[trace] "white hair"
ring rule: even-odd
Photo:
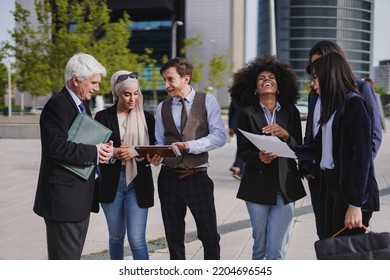
[[[82,53],[78,53],[71,57],[67,63],[64,74],[65,84],[69,84],[74,76],[77,76],[78,80],[83,81],[91,77],[96,74],[104,76],[106,75],[106,70],[104,66],[100,63],[92,56],[88,54]]]

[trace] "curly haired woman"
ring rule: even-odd
[[[237,195],[238,199],[243,199],[246,203],[252,226],[252,234],[254,241],[252,259],[284,259],[289,238],[289,234],[294,211],[295,202],[306,195],[297,167],[295,159],[278,157],[270,153],[260,150],[251,143],[242,133],[238,132],[237,137],[237,147],[239,155],[245,162],[246,166]],[[233,83],[230,89],[231,98],[234,103],[242,108],[238,124],[239,129],[252,133],[262,135],[272,135],[291,145],[300,145],[302,141],[302,134],[300,117],[298,109],[294,105],[299,97],[295,74],[287,64],[278,60],[273,56],[265,55],[249,62],[233,76]]]

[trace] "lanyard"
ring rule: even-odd
[[[268,110],[269,109],[265,107],[267,111],[271,114],[271,118],[270,120],[266,111],[265,114],[264,114],[266,118],[268,125],[274,124],[275,122],[275,116],[276,108],[274,109],[272,113]]]

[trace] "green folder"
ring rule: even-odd
[[[72,124],[68,132],[68,140],[75,143],[79,143],[91,145],[95,145],[101,143],[106,143],[110,138],[112,131],[86,114],[80,113],[76,118]],[[57,163],[84,179],[88,180],[95,169],[95,165],[85,166],[76,165],[63,163]]]

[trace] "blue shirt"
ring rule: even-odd
[[[221,109],[219,103],[213,95],[207,93],[205,102],[206,108],[209,133],[207,136],[201,138],[188,141],[187,142],[189,146],[189,153],[198,154],[222,147],[226,142],[227,138],[224,123],[221,116]],[[162,102],[157,106],[155,131],[156,141],[156,145],[165,145],[165,130],[162,121],[161,110],[162,106]],[[182,104],[180,103],[178,98],[174,97],[172,101],[172,106],[171,106],[173,118],[178,131],[181,131],[180,126]],[[187,113],[189,115],[194,101],[195,91],[192,87],[191,92],[185,97],[185,101]]]

